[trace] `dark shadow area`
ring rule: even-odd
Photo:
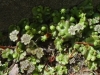
[[[10,26],[8,25],[15,24],[21,20],[19,19],[26,18],[27,18],[31,16],[31,9],[36,6],[40,5],[52,7],[50,8],[54,9],[59,9],[63,7],[70,8],[74,6],[79,4],[85,0],[1,0],[0,3],[0,30],[8,30],[6,29]],[[93,0],[93,5],[95,6],[99,4],[100,2],[100,0],[95,0],[97,1]]]

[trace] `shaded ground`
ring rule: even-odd
[[[85,0],[0,0],[0,30],[8,30],[6,29],[10,26],[8,25],[15,24],[18,22],[19,22],[19,20],[26,17],[30,17],[31,15],[31,11],[32,7],[40,5],[47,6],[48,6],[54,9],[58,9],[64,7],[68,7],[69,8],[79,4]],[[100,0],[95,0],[97,1],[93,0],[93,3],[95,6],[98,5],[99,2],[100,4]]]

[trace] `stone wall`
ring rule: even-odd
[[[31,11],[32,7],[40,5],[47,6],[48,6],[54,9],[58,9],[64,7],[68,7],[69,8],[79,4],[85,0],[0,0],[0,30],[8,30],[6,29],[10,26],[8,25],[15,24],[20,21],[20,19],[27,17],[27,18],[30,17],[31,13]],[[99,4],[100,2],[100,0],[93,0],[93,5],[95,6]]]

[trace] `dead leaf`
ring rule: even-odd
[[[18,75],[19,71],[18,64],[15,64],[11,70],[9,71],[9,75]]]

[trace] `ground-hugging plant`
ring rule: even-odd
[[[74,66],[71,64],[76,64],[82,61],[84,61],[84,63],[83,65],[89,68],[92,72],[93,71],[97,70],[100,66],[100,49],[99,51],[100,45],[100,19],[99,8],[95,11],[92,5],[92,0],[91,0],[87,0],[79,6],[71,8],[70,10],[65,8],[63,8],[60,10],[52,10],[52,9],[48,7],[38,6],[33,8],[32,11],[33,16],[30,18],[29,19],[27,18],[22,19],[17,25],[11,25],[9,28],[9,37],[12,42],[13,42],[14,46],[12,47],[7,47],[5,50],[4,47],[0,49],[1,55],[0,57],[1,61],[0,65],[1,69],[0,70],[0,74],[7,75],[14,65],[14,64],[18,64],[19,72],[22,75],[64,75],[69,74],[69,65],[72,66]],[[80,67],[78,66],[74,67],[73,68],[74,73],[75,72],[79,70]],[[78,55],[82,57],[79,58],[82,60],[78,61],[77,62],[77,57]],[[89,1],[89,4],[87,6],[88,1]],[[80,58],[84,58],[84,60],[82,59]]]

